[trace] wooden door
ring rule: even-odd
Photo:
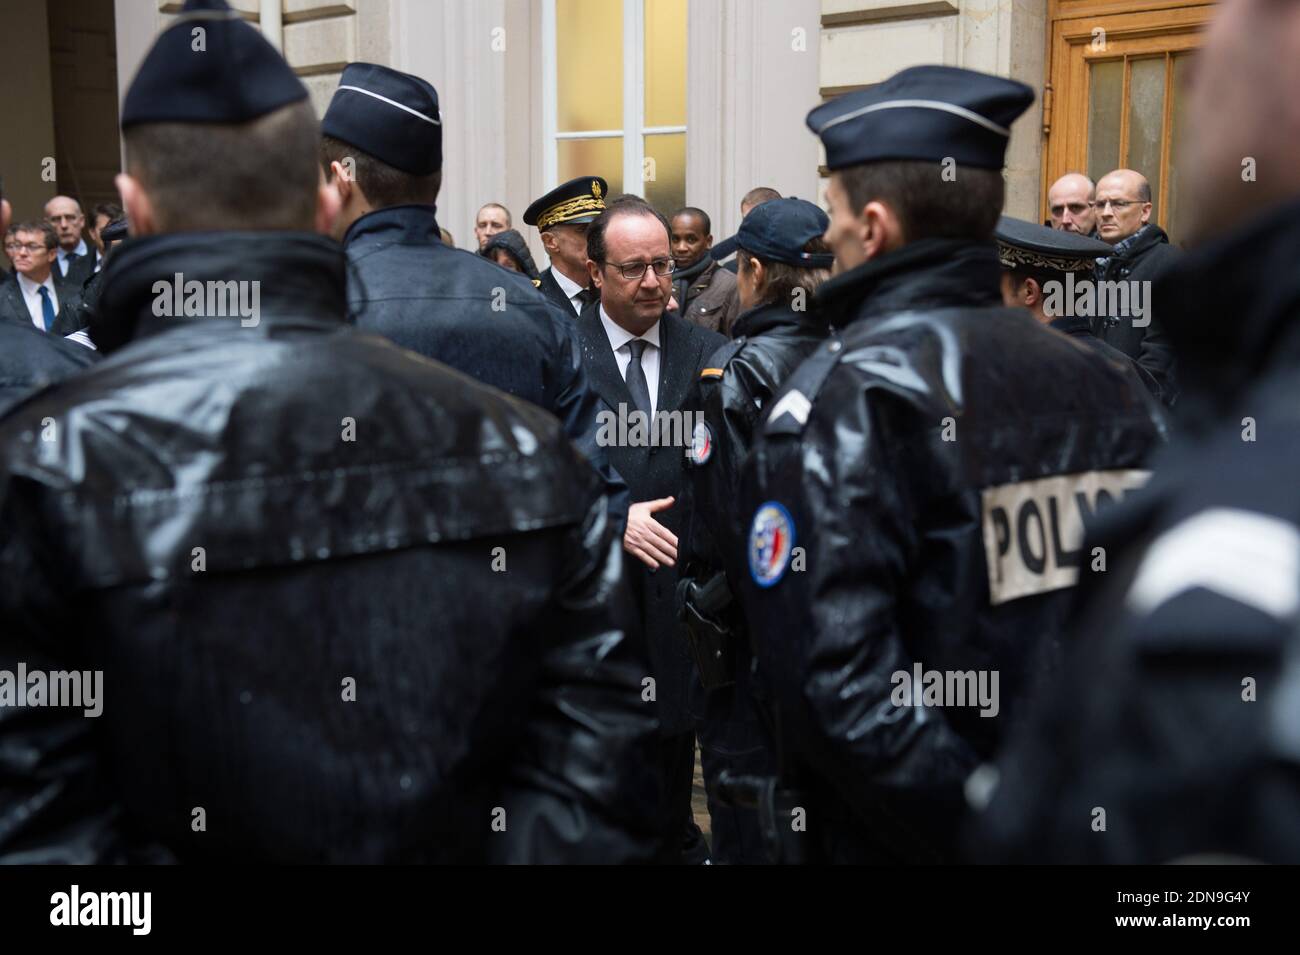
[[[1153,192],[1152,220],[1162,225],[1176,242],[1183,198],[1180,192],[1178,142],[1184,122],[1182,89],[1190,59],[1200,43],[1200,33],[1215,11],[1213,2],[1053,0],[1049,12],[1049,83],[1045,93],[1044,127],[1045,141],[1040,219],[1047,217],[1046,190],[1064,173],[1079,170],[1095,180],[1114,168],[1133,168],[1147,176]]]

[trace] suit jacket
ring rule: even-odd
[[[56,272],[74,287],[80,289],[94,273],[94,266],[97,254],[93,246],[88,243],[87,247],[88,251],[85,255],[81,255],[72,265],[66,277],[62,273],[62,263],[56,263],[54,267]]]
[[[696,677],[686,638],[675,609],[676,567],[652,570],[625,553],[627,577],[645,629],[662,732],[667,736],[685,732],[693,727],[688,701],[689,686]],[[700,406],[691,404],[694,384],[713,352],[727,341],[722,336],[686,321],[674,312],[665,312],[660,321],[660,364],[656,412],[690,411],[699,414]],[[682,444],[651,446],[610,443],[604,446],[610,461],[629,486],[633,503],[672,496],[680,499],[684,480],[685,452],[690,448],[691,427],[682,428]],[[604,407],[617,420],[621,404],[626,410],[635,407],[599,316],[599,303],[591,303],[575,321],[590,384]],[[680,502],[654,516],[680,539],[686,524]]]
[[[0,279],[0,321],[14,322],[34,327],[15,271]],[[80,303],[81,287],[58,274],[57,268],[53,269],[55,292],[58,302],[60,316],[66,307]],[[57,330],[59,326],[57,321],[52,330]]]
[[[558,305],[565,311],[566,317],[574,317],[573,306],[556,279],[554,277],[552,268],[549,267],[540,274],[540,283],[538,287],[551,301]]]

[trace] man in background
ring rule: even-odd
[[[45,204],[44,211],[45,219],[53,226],[57,234],[58,248],[56,268],[61,277],[69,280],[75,288],[80,288],[94,270],[94,259],[83,235],[85,219],[81,206],[76,200],[66,196],[56,196]]]
[[[28,395],[52,383],[73,375],[97,361],[99,357],[95,351],[66,341],[39,328],[32,322],[0,320],[0,415]],[[0,181],[0,235],[8,234],[11,212],[9,203],[4,198]],[[0,277],[0,289],[15,280],[10,276]]]
[[[1053,183],[1048,192],[1048,203],[1052,228],[1094,238],[1096,230],[1096,213],[1094,208],[1095,188],[1091,179],[1081,173],[1067,173]]]
[[[539,289],[553,302],[576,315],[598,298],[598,293],[589,287],[590,280],[587,268],[587,227],[604,209],[608,186],[605,180],[598,176],[580,176],[562,184],[533,202],[524,213],[524,224],[536,226],[551,264],[541,273]]]
[[[1098,259],[1095,277],[1098,282],[1123,282],[1129,286],[1129,300],[1152,302],[1149,292],[1153,285],[1182,255],[1161,227],[1149,220],[1153,210],[1151,186],[1143,175],[1133,170],[1118,169],[1097,181],[1095,207],[1099,237],[1113,248],[1109,255]],[[1159,385],[1165,402],[1172,405],[1178,392],[1175,356],[1164,329],[1164,318],[1151,307],[1143,314],[1100,316],[1094,323],[1094,332],[1098,338],[1127,355],[1143,367]]]
[[[685,207],[674,213],[670,220],[671,234],[671,249],[675,264],[673,279],[674,296],[679,305],[679,313],[688,320],[705,328],[727,336],[739,310],[735,276],[724,269],[708,254],[713,242],[710,219],[703,210],[693,207]]]
[[[25,222],[6,229],[3,238],[5,252],[14,265],[14,273],[0,283],[0,319],[33,326],[45,332],[53,330],[60,308],[79,300],[78,292],[72,281],[59,276],[55,263],[58,245],[55,229],[46,222]]]
[[[512,227],[512,218],[510,212],[504,205],[493,202],[482,206],[477,213],[474,231],[477,242],[478,250],[482,251],[488,239]]]

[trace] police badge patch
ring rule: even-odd
[[[773,500],[760,505],[752,521],[748,554],[750,571],[755,583],[764,588],[773,586],[782,576],[788,564],[794,544],[794,525],[789,512],[780,504]]]
[[[691,443],[688,453],[688,458],[693,465],[699,466],[704,464],[710,459],[713,449],[713,437],[707,423],[703,421],[699,421],[693,430]]]

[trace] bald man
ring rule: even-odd
[[[78,291],[94,271],[95,257],[86,242],[83,233],[86,222],[80,203],[70,197],[59,195],[48,201],[44,208],[45,219],[54,227],[58,239],[57,262],[56,267],[60,275],[67,279]]]
[[[1068,173],[1054,182],[1048,192],[1048,204],[1052,228],[1092,237],[1096,229],[1096,216],[1093,206],[1095,196],[1093,180],[1080,173]]]
[[[1098,179],[1094,206],[1099,237],[1114,248],[1110,256],[1098,260],[1095,278],[1099,281],[1137,283],[1130,286],[1132,296],[1148,305],[1143,315],[1097,316],[1093,322],[1094,334],[1107,344],[1125,353],[1149,373],[1160,386],[1163,400],[1170,405],[1176,399],[1177,387],[1174,377],[1174,356],[1150,293],[1156,280],[1181,258],[1182,253],[1170,243],[1168,236],[1160,226],[1150,221],[1153,208],[1151,186],[1142,174],[1130,169],[1118,169]]]

